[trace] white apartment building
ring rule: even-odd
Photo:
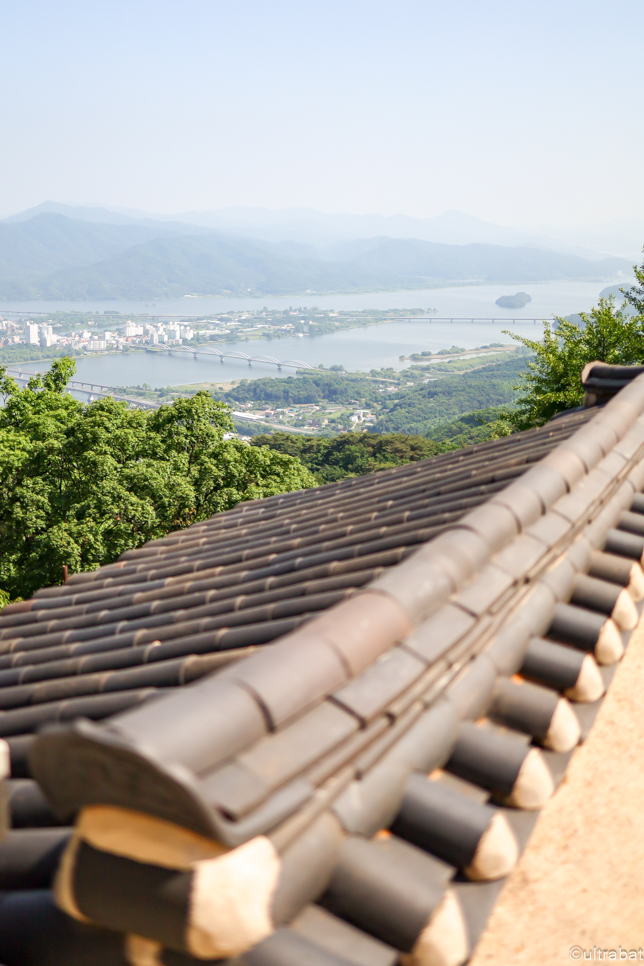
[[[143,335],[144,333],[143,326],[128,321],[125,325],[123,329],[123,334],[125,338],[130,338]]]
[[[92,351],[99,351],[107,349],[107,345],[106,340],[94,339],[89,341],[87,346],[87,350]]]
[[[30,322],[26,322],[24,328],[24,340],[27,345],[39,345],[39,330],[37,324]]]
[[[52,326],[48,324],[42,324],[39,328],[39,343],[41,347],[49,347],[57,340],[53,333]]]
[[[181,325],[177,323],[171,323],[166,328],[166,332],[167,340],[172,341],[191,340],[195,334],[190,325]]]

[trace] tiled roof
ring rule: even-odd
[[[44,591],[0,613],[0,730],[11,758],[12,778],[5,783],[13,827],[0,846],[0,961],[9,966],[227,961],[248,966],[392,966],[396,963],[456,966],[467,959],[540,808],[561,778],[573,748],[588,730],[637,616],[636,601],[644,596],[644,418],[644,380],[639,377],[603,407],[561,415],[547,426],[392,470],[245,505],[126,554],[116,563]]]
[[[148,698],[150,688],[167,688],[192,681],[237,656],[241,648],[261,646],[290,632],[316,614],[348,598],[507,486],[587,420],[589,412],[556,420],[551,426],[403,467],[315,489],[249,503],[124,555],[118,563],[72,577],[65,585],[45,589],[28,601],[5,609],[0,616],[0,738],[26,734],[49,722],[82,715],[98,720]]]

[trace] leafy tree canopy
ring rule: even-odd
[[[639,266],[633,266],[634,272],[636,279],[639,284],[628,289],[622,289],[627,304],[630,304],[636,315],[644,316],[644,262]]]
[[[393,433],[384,435],[373,433],[350,432],[333,437],[307,436],[278,431],[272,434],[255,436],[252,441],[253,446],[269,447],[275,451],[295,456],[312,472],[319,483],[329,483],[348,477],[353,477],[428,458],[441,452],[441,447],[432,441],[419,436]]]
[[[437,424],[431,439],[418,435],[404,433],[348,432],[331,437],[313,436],[280,431],[269,434],[257,434],[252,440],[252,446],[269,447],[274,450],[297,457],[313,474],[318,483],[324,484],[350,477],[363,475],[429,458],[438,454],[470,446],[508,432],[507,427],[504,432],[498,421],[504,412],[499,408],[491,407],[464,414],[458,419]]]
[[[408,433],[435,438],[440,427],[476,410],[512,406],[516,381],[526,364],[526,357],[517,353],[517,357],[504,362],[483,366],[465,377],[457,375],[447,376],[411,387],[404,392],[396,393],[390,409],[379,417],[375,425],[376,431],[384,434],[395,433]]]
[[[563,318],[557,318],[557,329],[546,322],[541,342],[511,333],[507,333],[534,352],[534,357],[520,377],[521,381],[516,387],[518,394],[515,410],[504,415],[513,428],[519,430],[544,424],[558,412],[582,405],[584,391],[580,381],[583,368],[588,362],[598,360],[611,364],[636,364],[644,362],[644,288],[633,292],[626,298],[639,314],[628,314],[625,307],[616,309],[613,297],[599,300],[599,304],[588,313],[580,313],[583,327]],[[637,271],[639,281],[644,284],[644,266]]]
[[[72,359],[55,360],[45,376],[34,376],[23,390],[0,367],[0,396],[5,406],[0,411],[0,601],[32,594],[38,587],[61,582],[63,565],[67,565],[70,573],[93,569],[116,559],[122,552],[235,506],[238,502],[312,486],[316,482],[310,472],[291,456],[223,437],[234,430],[229,408],[204,391],[151,412],[127,409],[126,404],[108,398],[85,405],[63,391],[76,366]]]

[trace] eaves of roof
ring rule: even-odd
[[[453,964],[465,962],[542,806],[563,776],[571,752],[588,731],[635,622],[644,589],[644,376],[623,387],[604,407],[564,415],[542,428],[370,476],[248,504],[124,555],[116,564],[72,578],[0,613],[0,725],[14,776],[4,783],[14,827],[0,847],[0,961],[15,963],[180,963],[236,959],[247,966]]]

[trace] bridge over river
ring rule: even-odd
[[[129,396],[117,388],[104,385],[94,382],[72,379],[67,384],[68,390],[85,393],[92,398],[103,398],[110,397],[120,401],[126,401],[128,405],[144,409],[157,409],[161,404],[157,402]],[[27,384],[32,376],[40,374],[30,370],[24,370],[18,368],[6,367],[7,373],[20,383]]]
[[[280,372],[283,367],[295,370],[304,370],[316,372],[325,371],[300,360],[279,360],[272,356],[266,355],[251,356],[244,352],[235,350],[223,351],[215,347],[201,348],[178,345],[174,346],[147,347],[146,351],[155,354],[161,353],[176,354],[192,354],[196,360],[199,356],[217,357],[223,365],[225,359],[245,361],[250,368],[254,363],[275,366]]]
[[[119,389],[94,382],[75,380],[70,380],[67,384],[68,391],[81,392],[89,396],[89,401],[99,398],[110,398],[127,403],[129,407],[147,410],[153,410],[159,408],[163,403],[157,400],[148,400],[123,394]],[[306,432],[304,430],[266,421],[263,417],[241,411],[231,410],[232,416],[251,422],[260,422],[268,428],[286,429],[297,434]],[[25,371],[17,368],[7,367],[6,371],[18,382],[25,385],[33,375],[39,374],[29,370]]]
[[[531,318],[519,317],[515,318],[503,317],[442,317],[434,316],[412,317],[401,319],[397,319],[394,321],[425,322],[447,322],[451,323],[458,322],[480,323],[503,324],[503,325],[521,323],[541,323],[554,321],[553,317],[545,318]]]

